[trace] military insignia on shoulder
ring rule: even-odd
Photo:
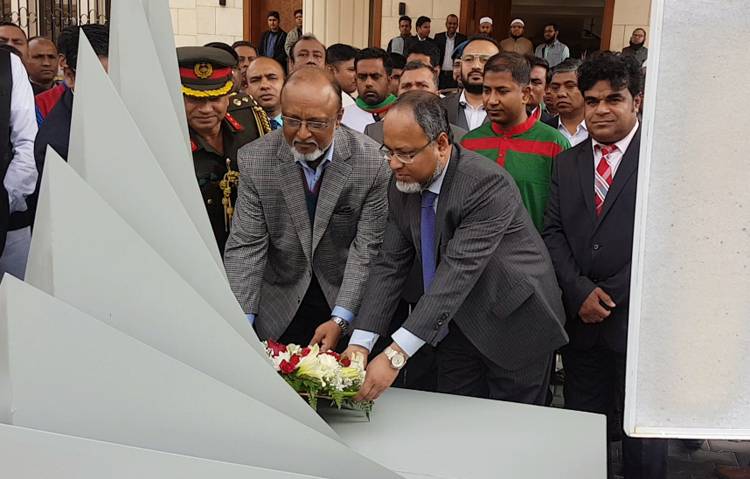
[[[234,98],[233,103],[236,106],[240,106],[242,105],[242,101],[239,99]]]
[[[213,66],[209,63],[197,63],[194,68],[194,72],[197,77],[201,79],[206,79],[211,77],[213,73]]]
[[[245,131],[244,130],[244,128],[231,114],[227,113],[225,118],[232,128],[237,132]]]

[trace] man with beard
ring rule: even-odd
[[[406,46],[406,42],[411,38],[412,20],[410,16],[401,16],[399,19],[399,36],[392,38],[389,42],[387,48],[387,53],[396,53],[401,55],[405,55]]]
[[[621,53],[625,56],[633,56],[641,67],[647,59],[648,53],[648,48],[645,47],[646,33],[645,29],[641,28],[636,28],[633,32],[630,41],[629,46],[624,48]]]
[[[283,123],[281,112],[281,108],[280,97],[285,78],[283,68],[274,59],[267,57],[258,57],[249,67],[246,72],[248,88],[247,93],[263,108],[269,121],[271,130],[275,130],[281,127]]]
[[[396,178],[388,187],[389,213],[383,245],[373,265],[361,309],[346,354],[361,353],[368,356],[378,336],[386,335],[400,296],[413,264],[420,263],[423,293],[402,326],[392,335],[390,345],[368,363],[366,379],[356,399],[374,400],[395,381],[400,369],[426,344],[436,347],[438,392],[542,405],[546,398],[554,349],[568,342],[563,327],[564,313],[552,265],[541,239],[524,208],[517,188],[507,171],[454,144],[452,134],[439,98],[430,92],[406,92],[385,119],[385,140],[382,150]]]
[[[537,229],[542,230],[545,209],[548,201],[554,156],[570,146],[567,140],[556,130],[527,114],[526,106],[530,96],[529,76],[531,71],[526,57],[510,52],[503,52],[489,59],[485,67],[483,93],[484,105],[491,122],[469,132],[462,141],[462,145],[496,162],[510,173],[519,188],[523,203]]]
[[[392,66],[390,55],[380,48],[366,48],[359,52],[355,60],[355,65],[357,80],[358,97],[355,104],[345,108],[342,120],[343,125],[363,133],[366,126],[383,118],[392,104],[396,101],[396,96],[390,93],[390,76],[392,72]]]
[[[544,27],[544,42],[536,47],[535,56],[546,60],[550,68],[553,68],[566,59],[570,57],[569,47],[558,40],[559,30],[558,24],[550,23]]]
[[[450,123],[469,131],[477,128],[489,120],[485,111],[482,95],[483,75],[485,64],[489,58],[499,52],[498,44],[493,40],[486,37],[479,36],[470,38],[464,46],[461,58],[461,82],[464,86],[464,90],[449,96],[442,100],[444,106],[448,113],[448,119]]]
[[[549,88],[559,113],[559,117],[554,117],[552,121],[547,123],[565,136],[573,147],[585,141],[589,135],[584,116],[584,99],[578,87],[577,73],[582,61],[575,59],[568,59],[556,67],[552,75]]]
[[[371,264],[381,244],[387,213],[386,191],[390,172],[375,144],[339,125],[342,116],[340,88],[323,69],[304,68],[292,73],[282,91],[281,101],[284,123],[282,128],[241,149],[238,156],[241,176],[237,207],[225,253],[225,268],[233,291],[261,340],[272,339],[285,343],[320,344],[323,350],[334,349],[358,311]]]
[[[493,22],[492,18],[488,17],[481,17],[479,24],[479,34],[488,37],[492,37],[493,27]]]
[[[500,42],[500,50],[508,52],[515,52],[524,55],[530,55],[534,53],[534,48],[532,42],[523,36],[524,32],[525,24],[522,19],[514,19],[510,25],[510,36]]]

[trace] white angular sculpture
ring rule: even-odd
[[[727,43],[727,38],[742,38],[750,28],[750,3],[742,0],[720,1],[720,8],[705,8],[707,3],[697,0],[659,0],[653,1],[642,144],[639,168],[637,207],[632,276],[624,430],[631,436],[750,439],[750,327],[750,192],[747,153],[750,147],[746,116],[750,103],[745,95],[730,95],[719,86],[734,83],[737,72],[750,71],[750,59],[740,44]],[[706,25],[721,25],[721,36],[704,36]],[[689,62],[682,54],[691,51]]]
[[[88,185],[50,148],[46,160],[26,279],[29,283],[126,333],[270,406],[331,437],[337,437],[320,417],[278,377],[266,358],[261,356],[193,289]]]
[[[11,398],[2,401],[10,404],[10,420],[14,425],[190,456],[335,479],[385,479],[399,476],[324,435],[222,383],[7,274],[0,285],[0,327],[4,359],[0,364],[0,378],[8,383],[0,391],[12,390]]]
[[[245,479],[252,478],[275,479],[319,479],[312,476],[204,459],[71,436],[0,424],[0,460],[3,476],[15,479],[104,479],[165,478],[194,479]]]
[[[110,29],[109,77],[121,99],[171,186],[217,264],[223,269],[215,238],[202,202],[194,172],[187,131],[186,119],[179,81],[174,45],[170,32],[169,56],[159,55],[158,42],[153,41],[143,6],[140,0],[129,2],[113,2],[112,7]],[[158,16],[164,8],[169,19],[168,5],[162,1],[148,3],[155,10],[152,14]],[[97,157],[95,161],[106,162],[110,160]],[[103,81],[98,74],[93,80]],[[83,132],[75,129],[75,136]],[[163,69],[164,76],[158,73]],[[161,24],[155,20],[154,25]]]

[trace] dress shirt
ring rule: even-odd
[[[449,37],[446,33],[446,38],[445,49],[442,67],[442,71],[453,71],[453,60],[452,56],[455,46],[456,33],[454,33],[453,37]]]
[[[613,144],[618,147],[609,156],[609,164],[613,179],[614,177],[623,157],[639,126],[639,122],[637,120],[635,125],[628,135],[619,141]],[[602,146],[611,146],[599,142],[592,138],[592,143],[594,162],[594,168],[595,170],[602,156],[601,149],[596,147],[597,145]]]
[[[577,127],[575,132],[572,135],[563,124],[562,120],[558,118],[558,130],[561,134],[567,138],[572,148],[573,147],[581,143],[587,139],[589,135],[587,127],[584,118]]]
[[[4,185],[7,191],[9,198],[10,213],[27,210],[26,197],[34,193],[38,176],[34,158],[34,141],[38,130],[33,92],[32,87],[22,62],[15,54],[10,54],[12,81],[12,86],[10,108],[10,139],[13,151],[13,155],[4,179]]]
[[[326,167],[333,160],[334,144],[333,141],[325,153],[325,156],[316,169],[311,168],[304,160],[299,159],[295,160],[301,167],[310,190],[313,190],[320,179]],[[331,316],[335,316],[340,317],[349,323],[353,320],[354,314],[350,311],[340,306],[336,305],[331,312]],[[251,313],[247,313],[247,318],[251,325],[255,320],[255,314]]]
[[[462,107],[467,120],[468,130],[471,131],[481,126],[485,120],[487,114],[483,104],[476,108],[469,104],[465,95],[465,91],[462,91],[459,99],[459,103]]]
[[[394,342],[411,358],[426,342],[403,327],[402,326],[391,337]],[[373,332],[355,329],[349,342],[350,345],[359,345],[371,351],[380,336]],[[432,207],[437,213],[440,192],[449,163],[448,160],[440,176],[433,181],[428,187],[427,190],[437,195]]]

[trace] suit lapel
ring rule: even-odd
[[[301,175],[299,167],[295,162],[288,147],[284,142],[278,153],[280,159],[278,169],[281,188],[288,210],[296,229],[303,250],[310,263],[312,258],[311,239],[311,229],[306,201],[304,191],[304,187],[301,183]]]
[[[340,128],[336,132],[332,161],[327,166],[320,187],[316,210],[312,240],[312,252],[316,249],[326,229],[343,189],[347,184],[352,170],[351,159],[351,149],[346,137]]]
[[[591,221],[595,223],[596,215],[594,201],[594,172],[592,142],[589,138],[585,143],[586,147],[582,149],[576,158],[578,173],[578,177],[580,182],[581,190],[587,210],[587,214]]]
[[[597,222],[597,228],[605,217],[613,204],[624,189],[637,170],[639,157],[640,143],[640,128],[634,136],[629,145],[626,152],[624,152],[623,157],[614,177],[613,182],[607,193],[603,206],[602,212]]]

